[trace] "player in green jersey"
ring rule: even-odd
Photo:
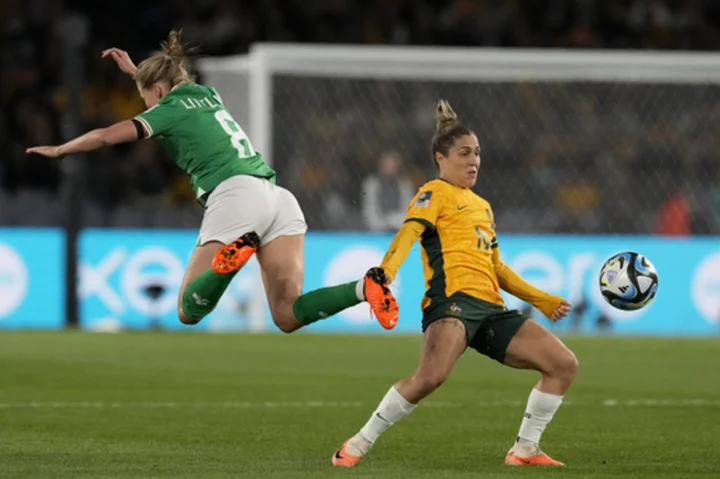
[[[297,201],[290,191],[275,185],[275,171],[267,165],[223,104],[215,89],[195,83],[186,66],[186,57],[177,31],[172,31],[161,50],[136,66],[125,51],[115,48],[105,50],[101,56],[112,58],[123,72],[131,75],[148,109],[132,119],[119,122],[109,127],[93,130],[60,146],[41,146],[28,148],[27,152],[56,158],[75,153],[92,151],[110,145],[157,137],[178,166],[188,174],[199,202],[205,209],[198,240],[181,285],[178,301],[178,317],[184,324],[195,324],[212,311],[235,275],[256,252],[273,320],[280,330],[288,333],[335,314],[364,300],[368,302],[380,323],[387,329],[394,328],[398,317],[398,307],[381,270],[374,268],[360,281],[318,289],[303,295],[305,218]]]

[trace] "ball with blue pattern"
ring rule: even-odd
[[[617,309],[628,311],[641,309],[649,304],[656,295],[658,287],[658,276],[654,266],[645,256],[635,252],[624,252],[615,255],[608,259],[602,266],[599,279],[600,290],[605,300]]]

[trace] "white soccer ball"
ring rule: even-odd
[[[623,310],[638,310],[650,303],[655,296],[658,288],[658,276],[654,266],[647,258],[640,254],[633,252],[624,252],[613,256],[604,263],[600,272],[599,283],[602,295],[607,302],[616,308]]]

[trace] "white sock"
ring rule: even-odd
[[[562,402],[562,396],[543,392],[533,388],[529,396],[525,413],[517,437],[516,444],[522,447],[531,448],[536,448],[538,445],[543,432]]]
[[[377,408],[362,429],[349,442],[347,448],[348,453],[355,456],[361,456],[365,454],[380,435],[396,422],[410,414],[415,409],[416,405],[409,402],[392,386],[383,398]]]
[[[365,301],[366,300],[364,292],[364,278],[363,278],[356,283],[356,294],[357,298],[361,301]]]

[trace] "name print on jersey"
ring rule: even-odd
[[[188,110],[206,107],[214,109],[222,108],[222,103],[219,98],[220,97],[215,97],[215,100],[219,103],[214,103],[210,98],[206,97],[199,99],[191,98],[187,97],[189,98],[179,99],[180,103]]]

